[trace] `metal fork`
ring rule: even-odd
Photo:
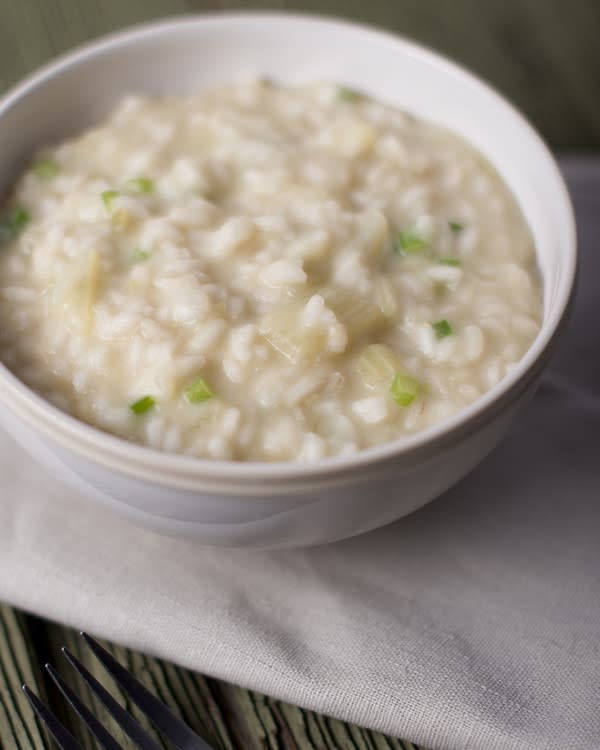
[[[139,682],[100,645],[86,633],[81,632],[82,638],[107,671],[129,697],[150,720],[155,727],[180,750],[214,750]],[[64,647],[62,651],[67,660],[104,706],[115,721],[141,750],[162,750],[161,746],[151,737],[144,730],[68,650]],[[82,720],[91,734],[105,750],[124,750],[121,746],[67,684],[50,664],[45,664],[46,669],[70,705]],[[27,686],[23,685],[23,690],[34,711],[43,722],[61,750],[83,750],[82,746],[61,723],[52,712]]]

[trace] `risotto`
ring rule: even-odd
[[[162,450],[206,458],[246,460],[310,460],[349,453],[414,433],[451,415],[497,384],[524,354],[539,332],[542,298],[531,232],[508,189],[483,157],[457,135],[347,89],[328,84],[291,88],[256,81],[183,98],[127,97],[104,125],[39,154],[14,189],[0,222],[0,359],[23,381],[61,409],[110,433]]]

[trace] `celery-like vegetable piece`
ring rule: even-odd
[[[463,230],[464,226],[458,222],[450,221],[449,220],[448,225],[453,232],[457,233]]]
[[[339,286],[332,285],[324,288],[317,292],[325,300],[325,304],[332,309],[339,321],[346,327],[349,339],[355,339],[367,334],[372,333],[386,323],[386,319],[379,307],[370,300],[352,290]]]
[[[375,389],[388,388],[395,375],[401,368],[401,364],[396,354],[388,347],[382,344],[373,344],[366,347],[358,359],[356,366],[358,372],[365,384],[369,387]]]
[[[398,405],[405,407],[410,405],[420,393],[422,386],[416,379],[402,373],[397,373],[394,377],[389,390],[393,398]]]
[[[334,313],[339,322],[346,328],[348,338],[352,340],[373,332],[384,325],[388,321],[378,306],[366,298],[344,287],[334,285],[312,290],[293,302],[266,315],[260,326],[260,332],[276,349],[295,364],[315,361],[325,346],[326,335],[324,331],[307,330],[302,324],[302,312],[309,298],[314,295],[320,295],[326,304]]]
[[[308,331],[302,325],[301,316],[307,300],[303,298],[295,301],[266,315],[263,319],[259,329],[272,346],[292,362],[296,364],[314,361],[325,346],[325,334],[319,331]]]
[[[133,403],[128,407],[132,412],[137,415],[142,415],[146,413],[154,408],[156,404],[155,400],[151,395],[146,395]]]
[[[121,194],[115,190],[107,190],[102,193],[101,197],[107,212],[111,217],[113,225],[119,229],[125,229],[135,220],[135,216],[126,207],[120,207],[115,209],[114,204],[115,199]]]
[[[376,209],[370,209],[360,219],[357,239],[363,251],[369,257],[379,257],[382,249],[387,247],[389,243],[389,224],[385,215],[380,211]]]
[[[94,318],[94,307],[97,300],[100,282],[101,266],[101,260],[99,252],[95,249],[90,249],[72,259],[72,267],[67,275],[58,275],[54,282],[49,288],[50,298],[60,315],[68,321],[68,325],[80,335],[88,335],[91,329]]]
[[[375,289],[375,299],[378,306],[382,313],[388,318],[392,317],[398,312],[398,304],[396,294],[393,286],[387,277],[381,277],[376,284]]]
[[[184,389],[184,398],[191,404],[197,404],[208,400],[213,397],[213,392],[204,378],[199,377]]]
[[[396,354],[387,346],[380,344],[376,344],[367,346],[357,361],[357,370],[363,381],[368,387],[379,390],[388,390],[395,401],[402,406],[408,406],[423,389],[423,385],[410,376],[402,372],[402,366]]]

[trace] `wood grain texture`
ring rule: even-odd
[[[217,750],[420,750],[415,745],[358,728],[180,668],[166,662],[104,642],[104,646],[146,686]],[[0,604],[0,747],[12,750],[39,750],[51,746],[43,729],[35,719],[20,688],[24,681],[44,700],[87,750],[94,750],[95,746],[41,667],[49,660],[62,673],[87,704],[95,707],[95,712],[126,750],[134,750],[134,746],[102,708],[95,703],[89,690],[71,671],[61,653],[60,648],[65,645],[115,697],[120,700],[151,736],[167,748],[143,714],[131,703],[85,647],[76,631],[16,611]]]

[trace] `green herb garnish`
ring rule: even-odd
[[[6,242],[15,238],[24,228],[29,222],[31,217],[28,211],[22,207],[18,207],[7,217],[0,221],[0,242]]]
[[[135,248],[132,255],[132,261],[135,263],[139,263],[147,261],[151,256],[150,252],[144,250],[140,248]]]
[[[114,200],[119,195],[118,191],[114,190],[108,190],[101,193],[101,197],[103,202],[106,209],[110,213],[111,213]]]
[[[427,243],[413,230],[405,230],[400,232],[395,242],[393,249],[396,254],[405,255],[419,252],[427,247]]]
[[[29,222],[31,218],[29,212],[25,209],[19,206],[13,213],[9,219],[12,230],[16,233],[22,230]]]
[[[128,180],[126,187],[132,192],[139,194],[147,194],[151,193],[154,189],[154,182],[152,179],[145,177],[139,177]]]
[[[451,326],[447,320],[444,319],[431,324],[435,332],[438,339],[441,339],[453,334],[453,330]]]
[[[199,377],[194,381],[185,389],[184,394],[185,399],[191,404],[197,404],[208,400],[213,397],[213,393],[207,382],[201,377]]]
[[[129,408],[134,414],[138,415],[142,415],[153,409],[155,407],[156,403],[153,397],[148,395],[141,398],[135,402],[130,405]]]
[[[34,164],[31,171],[39,178],[43,180],[49,180],[54,178],[59,172],[59,166],[54,160],[48,159],[44,159]]]
[[[460,267],[462,262],[458,259],[454,258],[441,258],[436,261],[440,264],[450,266],[456,267]]]
[[[458,222],[450,221],[449,220],[448,225],[453,232],[457,233],[463,230],[464,226]]]
[[[390,393],[397,404],[404,407],[409,406],[415,399],[423,387],[417,380],[407,375],[400,373],[396,373],[390,386]]]
[[[351,88],[342,86],[338,88],[337,94],[339,100],[349,103],[355,103],[363,99],[363,95],[359,92]]]

